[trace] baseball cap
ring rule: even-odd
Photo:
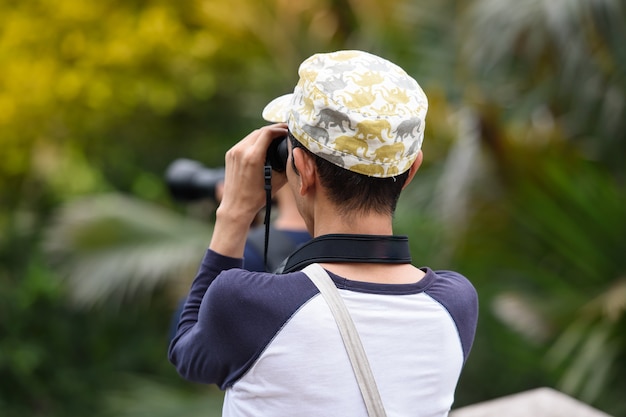
[[[355,50],[345,50],[336,52],[316,54],[305,60],[300,66],[298,71],[300,78],[293,92],[274,99],[263,109],[262,117],[269,122],[286,122],[291,133],[300,143],[313,153],[337,165],[354,172],[373,177],[391,177],[407,171],[415,160],[422,145],[428,104],[426,96],[418,83],[401,68],[392,62],[367,52]]]

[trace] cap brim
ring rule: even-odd
[[[291,103],[293,94],[287,94],[276,98],[266,105],[262,113],[262,117],[267,121],[275,123],[283,123],[288,121],[289,113],[291,109]]]

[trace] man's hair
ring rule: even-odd
[[[377,213],[393,215],[401,192],[409,174],[408,170],[394,177],[384,178],[371,177],[345,169],[328,161],[306,149],[293,135],[289,133],[292,149],[299,148],[314,158],[321,183],[328,191],[329,199],[340,208],[342,215],[353,211],[368,212],[373,211]],[[293,170],[297,173],[292,157]]]

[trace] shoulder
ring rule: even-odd
[[[464,276],[457,272],[445,270],[437,271],[427,270],[427,274],[434,274],[432,283],[424,292],[441,304],[448,312],[455,323],[461,339],[465,358],[466,360],[472,345],[477,325],[478,315],[478,295],[476,290],[472,283]]]
[[[284,317],[290,315],[304,303],[317,293],[317,289],[304,273],[296,272],[282,275],[238,269],[230,269],[221,273],[212,284],[207,293],[208,301],[222,311],[226,311],[232,314],[232,310],[236,310],[235,315],[256,315],[261,311],[273,310],[277,314]]]
[[[221,291],[247,292],[251,290],[257,292],[265,288],[282,288],[280,287],[294,288],[307,287],[308,283],[312,284],[306,275],[300,271],[284,274],[277,274],[259,271],[252,271],[245,269],[233,268],[221,272],[218,276],[213,284]]]
[[[461,274],[457,272],[446,270],[433,271],[427,268],[426,270],[427,276],[433,276],[432,282],[425,292],[434,298],[440,300],[445,300],[449,302],[477,302],[477,292],[470,280]]]

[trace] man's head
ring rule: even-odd
[[[360,51],[339,51],[333,53],[313,55],[302,63],[299,69],[300,79],[292,94],[281,96],[267,105],[263,112],[263,117],[270,122],[286,122],[297,143],[321,160],[317,164],[328,165],[327,171],[335,171],[330,177],[342,177],[343,187],[350,186],[344,182],[350,177],[350,184],[361,189],[364,183],[380,184],[364,194],[373,192],[378,188],[399,182],[398,194],[406,179],[406,174],[418,157],[423,139],[427,106],[426,96],[416,81],[397,65],[374,55]],[[367,210],[373,208],[384,212],[368,203],[372,194],[350,197],[351,205]]]
[[[295,138],[313,153],[337,165],[354,172],[373,177],[393,177],[409,169],[420,150],[423,138],[428,104],[426,96],[416,81],[398,66],[380,57],[361,51],[339,51],[326,54],[316,54],[304,61],[299,68],[300,79],[292,94],[281,96],[267,105],[263,112],[263,117],[270,122],[286,122]]]

